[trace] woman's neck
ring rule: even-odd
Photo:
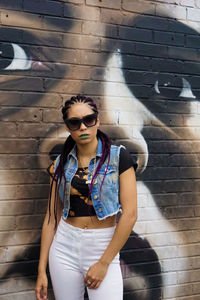
[[[77,155],[78,159],[82,157],[83,158],[91,158],[95,156],[97,151],[98,140],[97,138],[95,139],[88,144],[83,145],[77,144]]]

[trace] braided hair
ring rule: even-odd
[[[64,167],[68,157],[68,155],[75,145],[75,142],[70,134],[64,144],[60,155],[60,159],[57,167],[53,174],[53,178],[51,182],[49,196],[49,218],[48,223],[50,222],[51,212],[51,201],[53,182],[55,182],[55,191],[54,208],[55,230],[57,226],[57,209],[59,198],[59,189],[62,178],[64,178],[64,182],[67,183],[64,174]],[[92,189],[94,184],[94,180],[95,180],[104,162],[108,158],[107,166],[105,172],[100,188],[100,194],[101,196],[101,191],[104,180],[106,175],[110,160],[110,154],[111,142],[108,136],[100,130],[98,128],[97,133],[97,137],[101,139],[102,143],[102,154],[100,160],[94,173],[92,177],[90,186],[89,187],[89,191],[88,198],[91,198]],[[68,113],[69,109],[73,104],[78,103],[85,103],[90,106],[94,113],[98,114],[98,109],[92,98],[81,95],[77,95],[66,101],[62,109],[62,113],[65,124],[68,117]],[[64,184],[64,195],[65,193],[65,188],[66,184]]]

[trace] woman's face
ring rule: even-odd
[[[75,130],[71,130],[66,126],[67,131],[69,132],[76,143],[81,145],[86,144],[96,139],[97,131],[97,130],[99,126],[99,116],[97,116],[97,124],[91,127],[88,127],[82,122],[79,129]],[[86,116],[89,115],[93,114],[94,112],[91,108],[87,103],[75,103],[69,108],[68,113],[68,119],[73,118],[79,118],[81,119]]]

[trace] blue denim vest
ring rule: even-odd
[[[93,186],[91,196],[94,208],[97,216],[99,220],[103,220],[109,216],[116,215],[120,208],[119,197],[119,160],[120,148],[125,146],[120,145],[120,146],[111,145],[110,158],[110,162],[108,168],[102,187],[101,185],[105,172],[108,160],[108,157],[101,168]],[[63,219],[67,219],[69,211],[70,205],[70,191],[71,181],[75,174],[78,168],[78,163],[76,155],[76,144],[69,154],[67,161],[64,167],[64,172],[66,181],[65,192],[64,191],[64,178],[62,178],[59,190],[59,194],[61,201],[63,201],[64,206],[62,214]],[[98,143],[96,157],[96,168],[97,166],[102,154],[102,143],[100,138],[98,138]],[[94,170],[94,166],[95,158],[91,158],[88,168],[88,180],[90,180],[92,176]],[[60,155],[56,158],[55,169],[58,166]],[[100,193],[100,186],[101,188],[101,196]]]

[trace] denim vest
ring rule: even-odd
[[[96,214],[99,220],[102,220],[117,213],[121,207],[119,201],[119,156],[122,145],[119,146],[111,145],[110,160],[106,175],[102,187],[101,185],[105,172],[107,165],[108,157],[102,166],[97,177],[93,186],[92,190],[91,197]],[[78,163],[76,155],[76,144],[69,154],[67,161],[64,167],[64,171],[66,182],[64,182],[64,178],[62,178],[59,190],[59,195],[62,202],[64,206],[62,214],[63,219],[67,219],[69,211],[70,205],[70,191],[71,181],[75,174],[78,168]],[[102,154],[102,143],[100,138],[98,138],[98,143],[96,157],[96,168],[97,166]],[[95,158],[93,157],[90,161],[88,168],[88,181],[92,178],[94,167]],[[58,166],[60,155],[56,159],[54,170]],[[64,184],[66,184],[65,187],[65,194],[64,191]],[[100,186],[101,188],[101,195],[100,192]]]

